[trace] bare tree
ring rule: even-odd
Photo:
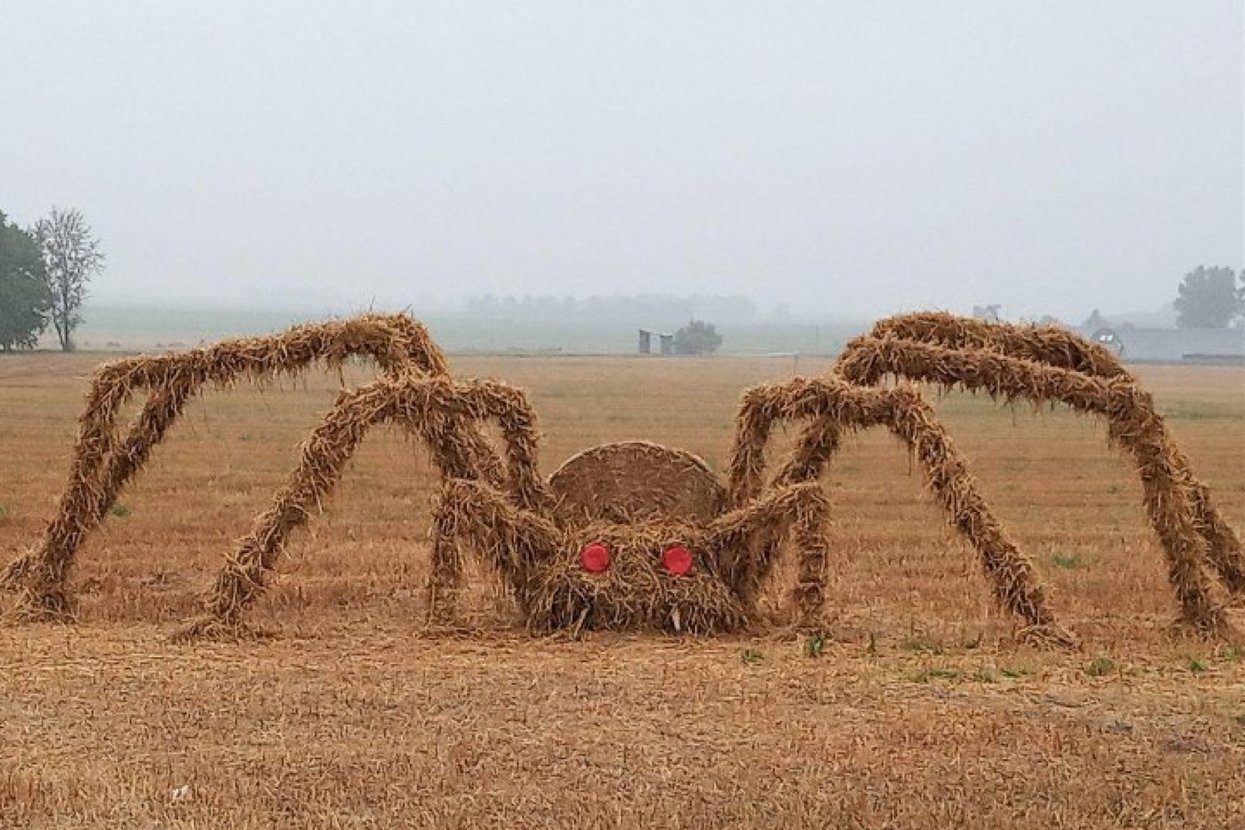
[[[91,229],[80,211],[76,209],[62,210],[54,207],[48,217],[38,221],[34,229],[43,250],[47,283],[52,295],[51,319],[62,349],[69,352],[73,349],[72,332],[82,321],[80,310],[86,295],[86,285],[94,274],[102,270],[104,255],[100,248],[100,241],[93,236]]]

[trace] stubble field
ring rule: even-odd
[[[330,404],[340,379],[311,373],[303,384],[203,395],[84,550],[73,578],[81,599],[78,625],[0,627],[0,827],[736,827],[1245,827],[1245,656],[1233,646],[1174,637],[1162,555],[1145,522],[1139,485],[1126,459],[1106,448],[1103,424],[1059,410],[1006,409],[958,394],[936,404],[1000,516],[1050,587],[1063,622],[1084,637],[1083,652],[1043,652],[1016,643],[1011,620],[994,609],[972,552],[946,525],[903,449],[886,434],[853,437],[824,482],[834,506],[826,649],[816,658],[781,625],[737,637],[679,639],[647,634],[535,639],[523,634],[498,586],[477,578],[460,633],[426,628],[423,597],[430,502],[438,486],[422,450],[395,432],[377,431],[363,446],[333,501],[292,543],[275,584],[250,617],[276,636],[254,642],[172,644],[167,634],[196,611],[200,592],[294,463],[296,445]],[[725,463],[739,391],[752,382],[823,371],[829,363],[808,359],[459,358],[455,373],[502,378],[529,388],[546,436],[541,463],[547,473],[579,449],[608,440],[646,438],[688,448],[719,468]],[[31,355],[0,359],[0,555],[10,556],[36,540],[64,481],[82,394],[98,356]],[[1245,531],[1245,368],[1143,367],[1138,371],[1230,523]],[[370,376],[360,367],[347,372],[347,384]]]

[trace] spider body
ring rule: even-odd
[[[820,605],[826,554],[824,525],[829,508],[819,487],[805,483],[781,488],[739,509],[727,509],[728,491],[701,460],[686,452],[640,441],[605,444],[574,456],[549,478],[537,510],[518,507],[502,492],[475,481],[450,481],[441,497],[435,527],[434,570],[429,600],[435,618],[451,620],[461,575],[460,547],[478,551],[510,588],[531,631],[562,629],[661,630],[673,633],[716,633],[742,630],[756,617],[756,590],[772,573],[776,543],[790,535],[806,584],[795,595],[804,622],[810,622]]]

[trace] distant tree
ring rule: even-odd
[[[1236,277],[1231,268],[1199,266],[1187,274],[1179,287],[1174,306],[1177,312],[1177,326],[1184,328],[1225,328],[1242,312],[1243,298],[1236,285]]]
[[[82,321],[80,310],[86,295],[86,287],[92,277],[102,269],[104,259],[99,240],[92,235],[91,229],[78,209],[62,210],[53,208],[49,216],[36,223],[35,232],[42,247],[46,273],[45,278],[52,297],[51,321],[63,351],[73,350],[72,333]]]
[[[1099,309],[1095,308],[1090,315],[1082,325],[1082,328],[1088,330],[1092,333],[1101,329],[1109,327],[1109,321],[1100,313]]]
[[[992,304],[983,306],[974,305],[972,311],[973,318],[985,321],[994,322],[999,322],[1001,319],[1001,310],[1002,306],[998,304]]]
[[[1240,285],[1237,291],[1238,307],[1238,313],[1237,324],[1245,327],[1245,268],[1242,268],[1238,275]]]
[[[4,213],[0,211],[0,350],[7,352],[17,349],[32,348],[47,325],[51,301],[50,293],[44,279],[44,265],[38,240],[33,234],[8,221]]]
[[[688,355],[714,354],[721,344],[722,339],[712,324],[693,319],[685,326],[677,330],[674,336],[674,349],[677,354]]]

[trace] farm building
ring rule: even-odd
[[[663,356],[669,356],[674,354],[674,335],[666,333],[657,333],[656,335],[659,341],[659,353]],[[654,332],[643,329],[639,329],[638,350],[639,354],[652,354],[652,339]]]
[[[1122,326],[1115,328],[1099,328],[1091,333],[1091,339],[1113,349],[1123,360],[1131,362],[1169,362],[1192,361],[1238,362],[1245,361],[1245,329],[1142,328]]]

